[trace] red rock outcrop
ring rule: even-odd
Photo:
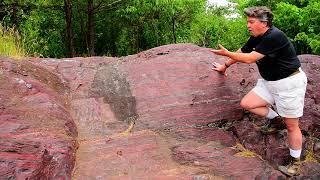
[[[68,88],[66,88],[59,78],[45,69],[27,62],[15,62],[9,59],[1,58],[0,65],[0,104],[1,108],[0,115],[0,179],[70,179],[72,170],[74,166],[75,152],[77,145],[76,139],[77,135],[75,124],[66,105],[66,98]]]
[[[56,119],[51,122],[68,122],[73,119],[77,127],[79,147],[72,177],[76,179],[214,179],[220,178],[259,179],[274,179],[284,177],[275,167],[287,158],[286,131],[282,131],[275,135],[266,136],[259,133],[258,128],[266,120],[243,111],[239,105],[241,97],[251,89],[259,76],[255,65],[237,64],[232,66],[228,71],[228,77],[211,70],[211,63],[215,61],[222,62],[225,58],[212,54],[208,49],[189,44],[179,44],[159,47],[130,56],[118,58],[95,57],[89,58],[55,59],[38,59],[30,60],[24,63],[41,70],[42,74],[29,68],[22,70],[22,77],[32,77],[23,75],[27,71],[35,79],[46,85],[47,93],[51,101],[58,101],[64,111],[54,110]],[[315,178],[320,176],[320,165],[315,161],[320,159],[319,130],[319,56],[304,55],[300,56],[304,70],[309,77],[305,114],[301,121],[304,137],[305,155],[307,160],[303,164],[303,171],[299,178]],[[69,124],[69,130],[73,133],[66,134],[61,142],[74,145],[67,152],[74,152],[77,144],[73,142],[76,132]],[[32,154],[38,156],[53,155],[53,150],[48,150],[41,153],[35,150]],[[55,129],[65,130],[66,126],[53,125]],[[17,166],[8,166],[7,170],[17,171]],[[71,168],[74,156],[70,155],[68,163]],[[45,174],[48,179],[52,178],[54,174]],[[46,167],[51,164],[43,161]],[[2,142],[0,147],[7,147]],[[66,162],[65,158],[58,162]],[[129,124],[133,125],[126,131]],[[46,124],[39,124],[40,128]],[[46,77],[52,77],[49,81]],[[48,117],[48,111],[44,111]],[[43,135],[43,139],[49,138]]]

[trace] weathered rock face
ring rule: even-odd
[[[71,117],[66,105],[65,93],[68,93],[59,78],[45,69],[35,66],[29,63],[16,63],[1,57],[0,66],[0,132],[0,179],[70,179],[75,159],[75,151],[77,146],[76,139],[77,133],[74,121]]]
[[[235,64],[228,71],[228,77],[211,70],[213,61],[223,62],[225,58],[212,54],[208,49],[188,44],[178,44],[159,47],[131,56],[120,58],[106,58],[102,57],[62,59],[37,59],[26,62],[31,67],[36,67],[47,73],[45,77],[39,73],[32,72],[34,78],[46,84],[51,93],[45,91],[63,106],[66,112],[59,111],[55,117],[69,117],[60,119],[70,119],[69,112],[77,127],[79,147],[76,158],[76,162],[73,174],[73,179],[205,179],[229,178],[252,179],[274,179],[284,177],[275,167],[287,158],[286,130],[275,135],[265,136],[258,131],[258,127],[266,120],[244,112],[239,105],[240,100],[254,85],[259,76],[255,65]],[[304,153],[308,160],[312,159],[310,155],[314,154],[316,159],[320,160],[319,129],[319,56],[301,56],[303,68],[309,77],[308,90],[306,100],[305,116],[301,119],[305,146],[309,153]],[[303,171],[300,178],[315,178],[320,176],[319,163],[306,161],[303,165]],[[130,134],[123,133],[132,122],[136,122]],[[71,143],[75,133],[74,128],[69,135],[70,141],[62,141]],[[65,126],[54,126],[61,131],[65,130]],[[8,170],[12,169],[17,170],[16,166],[10,166]],[[54,174],[47,174],[46,177],[51,178]],[[73,152],[75,144],[68,151]],[[37,151],[33,151],[38,156],[42,155]],[[45,154],[53,154],[49,149]],[[72,165],[72,155],[68,163]],[[256,155],[248,150],[256,151]],[[48,75],[52,80],[45,79]],[[65,92],[68,98],[63,97]]]

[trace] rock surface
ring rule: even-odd
[[[40,83],[42,93],[25,102],[21,100],[28,96],[24,94],[19,96],[16,101],[24,102],[10,112],[18,115],[21,107],[33,107],[23,112],[24,118],[19,118],[19,123],[26,124],[41,128],[50,127],[41,137],[36,138],[32,136],[31,146],[35,149],[30,154],[41,163],[42,167],[34,166],[43,177],[52,178],[57,176],[53,173],[44,174],[49,167],[61,168],[60,172],[70,173],[74,158],[73,154],[77,145],[74,141],[78,130],[78,148],[72,179],[222,179],[226,178],[245,179],[270,179],[285,178],[276,168],[277,164],[282,164],[288,156],[285,131],[269,136],[263,135],[257,130],[266,120],[243,111],[239,105],[240,100],[254,85],[259,76],[255,65],[235,64],[228,71],[228,77],[211,70],[212,61],[223,62],[225,58],[212,54],[208,49],[188,44],[179,44],[158,47],[135,55],[119,58],[96,57],[88,58],[56,59],[31,59],[22,63],[26,68],[14,69],[11,61],[2,59],[2,77],[11,78],[17,76],[31,79],[24,84],[28,91],[28,83],[34,88]],[[305,55],[300,56],[303,67],[309,78],[306,100],[305,116],[300,120],[304,135],[304,155],[303,172],[297,179],[320,177],[320,166],[318,162],[320,158],[319,109],[319,84],[320,60],[319,56]],[[0,175],[7,174],[24,177],[40,177],[31,172],[23,173],[17,162],[29,163],[28,159],[20,160],[18,155],[25,153],[11,152],[13,159],[6,159],[8,152],[2,150],[12,146],[7,141],[19,140],[25,144],[29,142],[23,138],[10,138],[11,134],[26,135],[11,120],[1,120],[1,153],[7,154],[0,156]],[[18,88],[2,82],[1,87],[1,101],[6,112],[11,102],[5,94]],[[48,159],[55,155],[55,149],[68,153],[68,159],[59,157],[55,163],[68,164],[68,168],[56,165]],[[33,143],[39,141],[41,148],[34,148]],[[54,143],[57,137],[62,146]],[[50,104],[57,104],[58,108],[51,108]],[[31,102],[34,107],[24,103]],[[42,147],[55,147],[50,149]],[[47,101],[43,102],[45,96]],[[36,118],[27,118],[41,116]]]
[[[0,147],[0,179],[70,179],[74,164],[77,143],[76,139],[77,135],[76,127],[67,107],[66,102],[67,88],[65,88],[58,77],[45,69],[27,62],[15,62],[9,59],[1,58],[0,65]]]

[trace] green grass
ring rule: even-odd
[[[0,56],[4,56],[11,57],[16,59],[20,59],[25,56],[25,52],[20,42],[18,33],[13,30],[12,28],[8,29],[5,29],[0,23]]]

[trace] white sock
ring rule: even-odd
[[[268,111],[269,109],[267,116],[266,114],[266,118],[271,119],[276,118],[274,117],[280,116],[278,114],[269,107],[268,106]]]
[[[295,158],[300,158],[301,152],[303,150],[299,149],[301,150],[294,150],[290,148],[289,147],[290,155]]]

